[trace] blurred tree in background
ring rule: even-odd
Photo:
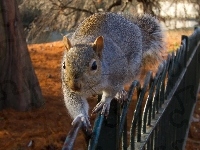
[[[8,107],[23,111],[28,110],[34,107],[38,107],[43,106],[44,102],[39,84],[32,65],[28,51],[23,31],[21,20],[19,16],[19,11],[15,0],[0,0],[0,35],[1,33],[0,40],[0,96],[0,110]]]
[[[136,13],[136,5],[137,1],[127,0],[116,0],[112,1],[108,0],[87,0],[83,1],[77,0],[34,0],[30,1],[24,0],[18,0],[21,13],[27,37],[27,42],[34,43],[38,41],[45,42],[44,39],[48,39],[46,38],[47,33],[51,34],[52,31],[58,31],[61,33],[65,33],[65,31],[73,30],[87,17],[95,13],[105,11],[110,11],[115,12],[131,10],[134,13]],[[153,2],[159,0],[152,0]]]
[[[149,13],[157,17],[164,22],[170,19],[170,16],[166,16],[164,17],[160,15],[162,10],[161,5],[162,2],[169,2],[169,7],[180,2],[181,3],[185,3],[186,8],[180,8],[185,10],[185,14],[189,14],[187,13],[191,11],[187,9],[187,3],[193,3],[198,6],[196,7],[198,12],[200,13],[199,9],[200,4],[200,0],[139,0],[83,0],[85,1],[77,0],[31,0],[33,1],[25,0],[17,0],[19,4],[19,8],[21,13],[27,39],[27,43],[45,42],[50,34],[54,34],[51,32],[58,32],[64,34],[68,31],[73,30],[87,17],[95,13],[104,11],[109,12],[109,11],[114,12],[127,12],[132,14],[136,14]],[[168,11],[168,9],[164,11]]]

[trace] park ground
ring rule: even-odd
[[[71,119],[68,114],[64,104],[61,87],[60,71],[61,65],[61,61],[63,53],[64,47],[62,41],[57,42],[28,45],[28,48],[34,68],[40,84],[45,101],[45,105],[43,107],[26,112],[20,112],[10,109],[6,109],[0,112],[0,150],[60,150],[64,142],[66,136],[71,126]],[[186,150],[200,150],[200,93],[198,96],[197,104],[194,111],[193,118],[190,128],[187,142],[186,146]],[[180,45],[181,39],[181,35],[190,35],[192,32],[192,30],[187,31],[183,30],[178,31],[170,31],[166,32],[166,48],[169,52],[175,50]],[[75,150],[84,150],[86,146],[84,142],[84,138],[81,132],[80,134],[79,132],[78,139],[75,144]],[[91,108],[95,105],[96,101],[90,99],[89,101]],[[91,118],[91,122],[93,122],[95,118],[94,114]]]

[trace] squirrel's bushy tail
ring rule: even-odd
[[[143,15],[139,15],[132,17],[129,16],[128,19],[129,19],[141,29],[142,35],[143,36],[142,38],[143,60],[143,65],[146,64],[155,64],[153,63],[161,60],[161,55],[160,55],[162,51],[163,50],[165,49],[164,38],[164,34],[162,30],[161,26],[159,22],[156,18],[149,14],[145,14]]]
[[[143,39],[143,55],[152,55],[156,54],[162,50],[164,49],[163,34],[163,32],[161,28],[160,24],[156,18],[148,14],[143,14],[145,15],[140,15],[135,17],[134,22],[136,24],[140,27],[142,33]]]

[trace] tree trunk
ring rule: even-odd
[[[33,68],[25,39],[25,37],[23,33],[23,29],[21,21],[19,17],[19,11],[15,0],[1,0],[0,3],[0,110],[7,107],[12,108],[19,110],[24,111],[28,110],[34,107],[39,107],[44,104],[44,102],[39,84]]]

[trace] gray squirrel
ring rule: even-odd
[[[152,60],[159,59],[160,53],[164,48],[163,35],[160,24],[156,18],[147,14],[133,17],[129,15],[127,15],[106,12],[102,13],[97,13],[85,19],[77,28],[69,40],[65,35],[63,39],[66,49],[63,56],[61,72],[62,86],[65,104],[70,115],[73,119],[72,124],[81,120],[86,128],[90,128],[90,125],[88,112],[89,106],[86,98],[96,94],[102,94],[102,99],[93,110],[93,113],[101,112],[101,114],[108,115],[111,101],[117,94],[118,99],[126,97],[123,86],[127,83],[134,80],[136,76],[139,72],[142,64],[143,64],[146,57],[150,56]]]

